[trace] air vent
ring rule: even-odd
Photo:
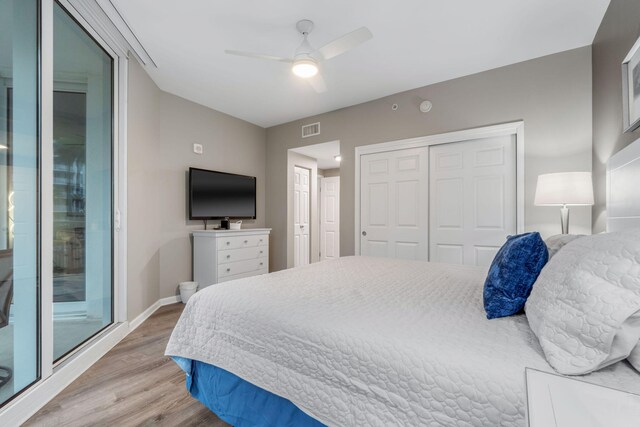
[[[320,134],[320,124],[319,122],[311,124],[302,126],[302,138],[305,138],[318,135]]]

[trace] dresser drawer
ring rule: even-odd
[[[223,277],[218,280],[218,283],[226,282],[238,279],[249,277],[256,276],[264,274],[268,274],[268,268],[265,268],[260,270],[243,273],[235,275]]]
[[[218,251],[218,264],[224,264],[232,262],[262,258],[268,258],[268,246],[254,246],[256,247],[251,247],[235,249],[221,250]]]
[[[247,236],[234,236],[222,237],[217,240],[217,250],[233,249],[262,246],[268,246],[268,237],[263,235],[249,235]]]
[[[224,277],[236,275],[250,272],[254,272],[261,269],[268,268],[268,262],[266,258],[258,258],[260,259],[247,260],[232,262],[224,264],[220,264],[218,268],[218,280]]]

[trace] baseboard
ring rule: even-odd
[[[53,375],[46,379],[42,380],[25,392],[6,408],[0,412],[0,425],[9,426],[20,426],[101,358],[124,338],[129,332],[129,325],[125,322],[116,325],[99,338],[90,346],[54,369]]]
[[[160,301],[156,301],[139,315],[131,321],[129,323],[129,332],[133,331],[152,315],[161,305]]]
[[[179,296],[175,295],[177,296],[173,296],[160,299],[154,303],[143,312],[134,319],[129,322],[129,332],[133,331],[152,315],[156,310],[162,306],[173,304],[181,301]]]
[[[159,302],[161,306],[163,306],[179,302],[181,302],[181,299],[179,295],[174,295],[174,296],[163,298],[160,299]]]
[[[0,410],[0,426],[18,426],[25,422],[108,352],[152,315],[160,307],[180,302],[180,296],[173,296],[160,299],[154,303],[143,312],[130,322],[124,322],[116,325],[95,339],[97,340],[53,370],[53,375],[37,383],[2,410]]]

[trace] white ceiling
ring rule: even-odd
[[[238,1],[112,0],[157,64],[158,68],[147,67],[148,72],[161,89],[259,125],[266,127],[356,104],[422,86],[591,44],[610,0],[409,0],[393,1],[371,0],[248,0]],[[312,19],[317,26],[308,39],[317,48],[349,31],[365,25],[373,32],[373,39],[345,54],[323,63],[320,68],[330,90],[318,95],[303,81],[292,75],[287,64],[226,55],[223,51],[229,49],[262,52],[280,56],[291,56],[301,40],[295,29],[295,22],[304,18]]]
[[[330,142],[317,144],[291,149],[291,151],[313,158],[317,159],[317,165],[319,169],[332,169],[340,167],[340,162],[334,158],[340,154],[340,141],[332,141]]]

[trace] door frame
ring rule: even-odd
[[[126,221],[127,143],[126,129],[128,66],[128,50],[113,40],[113,36],[108,30],[98,29],[96,23],[89,21],[96,21],[100,18],[80,10],[75,0],[43,0],[53,18],[53,5],[57,1],[87,34],[110,56],[113,62],[112,79],[112,168],[111,220],[112,224],[111,234],[112,244],[112,323],[77,347],[69,354],[52,364],[54,371],[68,359],[94,344],[103,334],[112,331],[127,321],[127,288],[126,263],[127,233],[122,220]],[[50,44],[42,51],[47,57],[47,61],[43,61],[43,86],[45,78],[52,87],[51,93],[57,88],[53,74],[53,19],[48,22],[43,21],[43,27],[47,25],[46,31],[49,35]],[[52,265],[53,267],[52,253],[48,255],[45,263],[45,251],[43,251],[42,276],[49,283],[53,284]],[[47,106],[43,104],[42,117],[50,118],[46,125],[52,141],[53,121],[53,99],[51,94],[51,100],[47,99]],[[43,247],[53,247],[53,219],[43,219],[43,227],[46,222],[47,233],[43,228]],[[43,184],[43,210],[45,205],[44,200],[53,207],[53,191]],[[53,164],[53,148],[47,147],[49,159],[43,158],[43,163],[52,168]],[[50,303],[42,300],[43,307],[53,305],[52,293],[53,285],[42,288],[52,295],[47,295],[47,299],[51,298]],[[53,349],[52,334],[51,339],[43,340],[43,348],[48,347]],[[53,170],[47,170],[51,181],[53,181]],[[48,73],[44,73],[45,65]],[[48,94],[43,90],[43,96]]]
[[[354,233],[355,255],[361,255],[360,237],[361,229],[361,156],[370,154],[414,148],[419,148],[442,144],[501,136],[515,136],[516,140],[516,217],[517,233],[523,233],[525,226],[525,181],[524,132],[524,121],[513,122],[439,134],[392,141],[356,147],[355,152],[355,192]]]

